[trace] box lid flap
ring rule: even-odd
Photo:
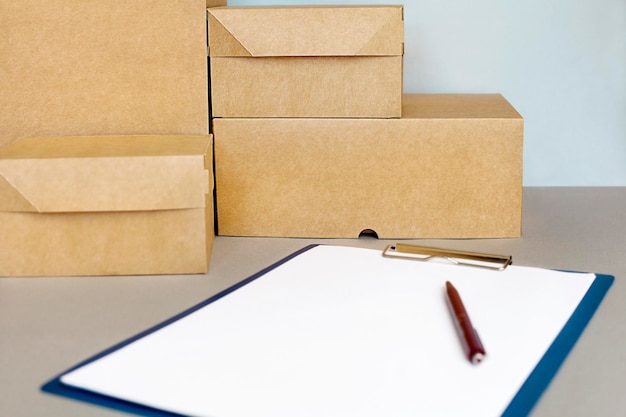
[[[0,211],[56,212],[80,212],[158,210],[204,207],[212,182],[210,152],[211,135],[178,135],[156,136],[124,136],[29,138],[16,141],[0,150]]]
[[[209,9],[209,52],[211,56],[239,56],[258,57],[281,56],[304,56],[403,55],[404,39],[403,6],[297,6],[295,7],[221,7]]]

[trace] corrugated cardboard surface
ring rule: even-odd
[[[237,7],[213,8],[209,10],[209,51],[211,58],[211,91],[214,117],[375,117],[380,118],[399,117],[401,113],[403,46],[404,27],[402,6],[314,6],[310,7]]]
[[[125,136],[34,138],[22,139],[0,149],[0,239],[0,275],[9,276],[147,274],[206,272],[213,241],[212,166],[211,137],[205,135]]]
[[[208,134],[208,90],[206,48],[206,2],[202,0],[153,0],[148,2],[133,0],[52,0],[44,2],[31,0],[0,0],[0,122],[0,147],[22,137],[75,135],[136,134]]]
[[[214,117],[370,117],[386,118],[399,116],[401,107],[402,75],[402,57],[364,57],[254,58],[216,58],[211,60],[213,113]]]
[[[493,238],[518,237],[521,233],[523,119],[501,95],[404,95],[403,118],[396,119],[214,119],[218,234],[224,235],[251,236],[324,237],[357,237],[363,230],[372,229],[381,238]]]

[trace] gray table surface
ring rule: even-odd
[[[240,238],[216,237],[209,273],[205,275],[169,276],[43,278],[0,278],[0,416],[110,416],[127,414],[40,392],[40,385],[79,362],[184,310],[310,243],[322,243],[383,249],[390,242],[373,238],[313,240],[308,239]],[[589,325],[533,411],[533,416],[623,416],[626,409],[626,394],[623,387],[626,383],[626,253],[626,187],[568,188],[532,188],[524,188],[523,237],[518,239],[436,240],[405,241],[426,245],[513,255],[514,264],[604,273],[616,276],[614,284]]]

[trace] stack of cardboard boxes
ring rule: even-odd
[[[226,0],[155,0],[150,2],[121,0],[51,0],[44,5],[34,0],[0,0],[0,217],[0,276],[22,276],[193,273],[206,272],[214,238],[211,137],[209,133],[206,20],[206,6],[224,5]]]
[[[521,232],[523,119],[501,95],[402,95],[404,35],[402,6],[318,7],[221,7],[209,9],[209,46],[215,155],[218,233],[223,235],[346,238],[369,232],[383,238],[487,238],[518,237]]]
[[[214,237],[214,214],[221,235],[301,237],[356,237],[368,230],[382,238],[450,238],[517,237],[521,232],[522,117],[499,95],[402,95],[404,27],[402,6],[227,7],[225,0],[155,0],[149,3],[121,0],[50,0],[43,9],[35,0],[1,1],[0,155],[0,275],[9,276],[202,273],[207,270]]]

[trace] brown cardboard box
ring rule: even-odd
[[[0,147],[22,137],[76,135],[141,134],[208,134],[208,90],[206,22],[206,2],[202,0],[155,0],[150,2],[131,0],[52,0],[44,2],[33,0],[0,0]]]
[[[523,119],[501,95],[405,95],[402,119],[214,119],[218,235],[344,238],[358,237],[363,230],[371,229],[381,238],[493,238],[520,237],[521,231]]]
[[[207,271],[214,238],[211,135],[172,136],[123,136],[34,138],[22,139],[0,149],[0,276],[105,275],[202,273]]]
[[[213,8],[209,10],[209,52],[211,59],[211,92],[214,117],[357,117],[396,118],[401,116],[402,73],[404,30],[402,6],[313,6],[309,7],[233,7]]]
[[[227,5],[227,0],[206,0],[206,7],[208,8],[212,7],[225,6]]]

